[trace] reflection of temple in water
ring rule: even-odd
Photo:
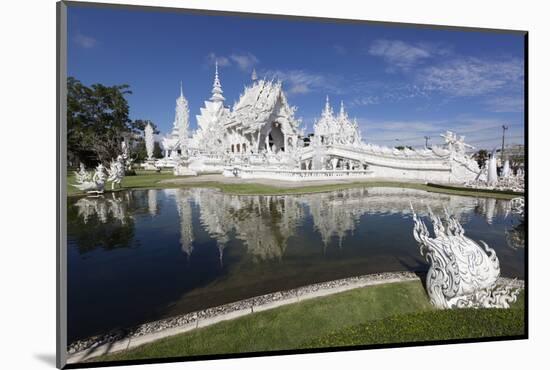
[[[177,189],[175,194],[176,196],[176,202],[178,213],[180,217],[180,242],[182,250],[189,256],[190,256],[193,250],[193,240],[194,242],[192,223],[192,209],[191,200],[188,193],[188,190],[184,189]]]
[[[411,215],[411,204],[419,216],[427,216],[430,209],[441,216],[446,210],[463,224],[472,213],[484,215],[489,225],[495,217],[506,217],[510,212],[510,202],[505,200],[457,196],[411,189],[391,188],[356,188],[315,194],[280,196],[243,196],[231,195],[205,188],[173,189],[113,193],[109,196],[80,198],[75,204],[79,215],[85,222],[95,214],[102,224],[109,222],[108,215],[124,224],[129,214],[128,207],[133,204],[132,211],[140,210],[151,215],[158,214],[157,199],[159,191],[174,199],[179,217],[181,250],[189,256],[193,253],[194,234],[192,218],[194,205],[197,209],[201,227],[217,242],[221,260],[224,250],[231,239],[241,240],[255,261],[279,259],[285,254],[289,237],[296,235],[298,228],[307,217],[311,218],[314,228],[319,234],[325,248],[336,238],[340,247],[348,235],[354,232],[362,216],[370,214],[394,214]],[[515,230],[509,233],[508,238],[516,246],[522,243],[519,232]]]
[[[158,210],[157,203],[157,190],[153,189],[151,189],[147,191],[148,211],[151,216],[155,216],[156,215]]]
[[[257,260],[264,260],[278,258],[282,256],[286,248],[288,237],[294,234],[298,222],[303,217],[301,207],[297,206],[295,198],[289,197],[261,196],[234,196],[206,189],[195,188],[190,190],[192,196],[196,204],[200,205],[200,216],[201,224],[211,237],[216,240],[220,251],[220,259],[231,234],[243,241],[249,253]]]

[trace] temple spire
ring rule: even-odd
[[[222,102],[226,99],[222,96],[223,92],[219,78],[218,71],[218,63],[216,59],[215,66],[215,76],[212,91],[211,89],[212,95],[213,96],[209,99],[214,102]]]
[[[258,78],[257,75],[255,68],[254,67],[252,73],[251,78],[254,83]]]
[[[343,117],[345,116],[345,110],[343,100],[341,100],[340,112],[340,116]]]
[[[183,93],[182,82],[180,79],[180,97],[183,97]]]
[[[326,100],[325,107],[323,113],[324,116],[331,116],[332,114],[332,108],[331,108],[328,95],[326,96]]]

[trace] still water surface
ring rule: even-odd
[[[428,267],[420,255],[412,234],[413,223],[410,208],[410,202],[421,216],[427,216],[428,205],[437,214],[442,215],[445,208],[460,220],[468,236],[476,240],[483,240],[496,250],[501,263],[501,275],[508,277],[524,278],[524,224],[518,216],[510,212],[508,201],[494,199],[456,196],[406,189],[377,188],[344,190],[318,194],[274,196],[242,196],[228,195],[212,189],[187,189],[139,190],[118,192],[96,197],[69,198],[68,206],[68,342],[109,331],[275,291],[289,289],[313,283],[371,273],[395,271],[426,271]]]

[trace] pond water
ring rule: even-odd
[[[510,212],[509,201],[495,199],[457,196],[406,189],[378,188],[361,188],[305,195],[263,196],[238,196],[225,194],[213,189],[186,189],[145,190],[123,191],[95,197],[68,198],[68,342],[109,331],[275,291],[289,289],[313,283],[372,273],[398,271],[427,271],[427,266],[412,235],[413,224],[410,207],[411,203],[420,216],[427,217],[428,207],[441,216],[446,209],[461,221],[468,237],[487,242],[496,252],[500,260],[502,276],[524,279],[524,225],[520,217]]]

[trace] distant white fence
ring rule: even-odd
[[[245,179],[270,179],[290,181],[303,181],[326,180],[358,178],[362,179],[371,177],[372,171],[370,170],[346,170],[342,169],[332,170],[302,170],[298,169],[294,170],[280,169],[268,169],[250,168],[235,166],[237,167],[226,167],[224,170],[223,175],[227,177],[239,177]]]

